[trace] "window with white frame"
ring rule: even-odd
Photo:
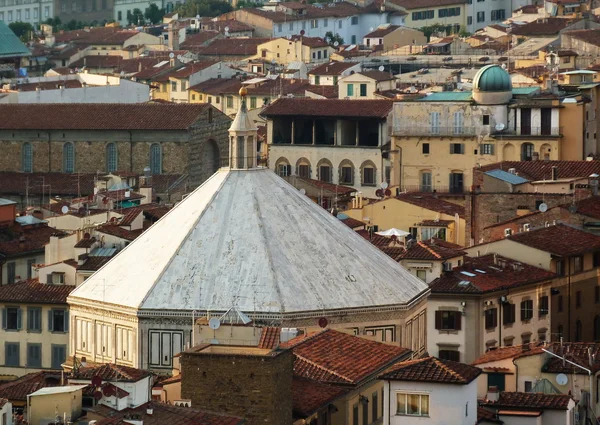
[[[428,240],[432,238],[436,238],[444,240],[446,239],[446,228],[432,227],[423,227],[421,230],[421,239],[424,240]]]
[[[313,19],[312,21],[311,19],[311,28],[318,28],[318,21],[317,19]]]
[[[429,416],[429,395],[420,393],[396,393],[397,401],[397,410],[396,415],[425,416]]]
[[[440,132],[440,112],[430,112],[430,130],[432,134],[439,134]]]
[[[485,144],[481,144],[480,150],[482,155],[493,155],[494,153],[494,144],[484,143]]]

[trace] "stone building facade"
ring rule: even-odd
[[[153,174],[188,174],[192,186],[196,186],[217,170],[221,157],[227,157],[229,148],[227,132],[231,119],[211,105],[138,104],[134,105],[93,104],[85,105],[2,105],[0,115],[9,118],[0,122],[0,171],[37,172],[89,173],[123,171],[142,174],[145,167],[150,166]]]

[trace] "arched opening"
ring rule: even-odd
[[[377,182],[376,174],[377,170],[375,165],[372,161],[368,160],[361,163],[361,184],[364,186],[375,186]]]
[[[73,173],[75,170],[75,148],[73,142],[68,142],[63,145],[63,172],[68,173]]]
[[[278,158],[275,164],[275,172],[281,177],[285,177],[290,176],[292,171],[290,163],[288,159],[284,157],[279,157],[281,158]]]
[[[118,159],[117,154],[118,156],[116,144],[111,142],[107,144],[106,149],[106,171],[110,173],[117,171],[118,167]]]
[[[523,143],[521,146],[521,160],[524,161],[530,161],[533,159],[534,149],[534,145],[531,143]]]
[[[505,161],[511,161],[516,160],[516,152],[515,146],[509,143],[505,145],[504,145],[502,153],[503,157],[501,158]]]
[[[354,185],[355,168],[353,163],[349,159],[345,159],[340,162],[339,167],[339,184]]]
[[[327,159],[321,159],[317,165],[317,179],[324,182],[331,183],[333,179],[333,167],[331,162]]]
[[[540,159],[546,160],[550,160],[551,158],[552,149],[550,145],[551,144],[543,144],[540,148],[540,153],[539,151]]]
[[[152,175],[162,174],[162,150],[160,144],[155,143],[150,146],[150,167]]]
[[[206,165],[206,170],[208,174],[213,174],[219,169],[220,165],[220,151],[217,143],[212,139],[208,139],[205,144],[204,158],[204,162]]]
[[[33,172],[33,157],[32,146],[29,142],[25,142],[22,147],[22,171],[28,173]]]
[[[297,160],[296,165],[296,175],[303,178],[311,178],[311,164],[309,160],[306,158],[302,157]]]

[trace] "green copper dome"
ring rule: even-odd
[[[473,88],[482,92],[505,92],[513,90],[510,76],[507,71],[500,66],[495,64],[485,66],[478,71],[473,80]]]

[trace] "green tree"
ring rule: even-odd
[[[328,44],[335,47],[335,42],[337,42],[338,46],[344,44],[344,40],[343,39],[338,33],[334,34],[330,31],[327,31],[325,35],[325,40],[328,40]]]
[[[8,24],[9,27],[17,37],[18,37],[24,42],[29,40],[31,33],[35,30],[31,24],[24,22],[18,21]]]
[[[53,32],[58,32],[62,24],[62,22],[60,18],[59,17],[55,17],[53,18],[48,18],[45,22],[44,20],[44,24],[51,25],[53,29]]]
[[[254,2],[250,0],[238,0],[236,7],[236,9],[250,8],[261,7],[263,4],[259,2]]]
[[[205,17],[215,17],[229,12],[233,10],[232,6],[227,2],[218,0],[191,0],[179,5],[175,10],[179,15],[181,17],[194,17],[198,15]]]
[[[137,25],[145,22],[144,19],[144,15],[142,11],[138,8],[134,8],[132,12],[128,11],[127,16],[128,23],[131,25]]]
[[[160,22],[165,14],[165,10],[163,9],[159,9],[157,5],[153,3],[147,8],[146,9],[144,15],[146,19],[150,21],[153,24]]]

